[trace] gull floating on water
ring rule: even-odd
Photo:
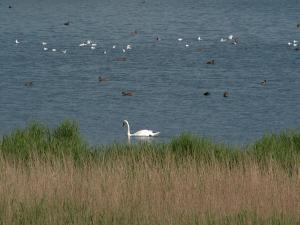
[[[52,49],[53,52],[56,52],[56,49]]]
[[[127,51],[123,48],[122,51],[124,53]]]
[[[176,39],[179,41],[180,41],[184,40],[181,38]]]
[[[61,52],[64,54],[66,54],[67,50],[66,49]]]
[[[132,49],[131,45],[128,44],[126,48],[127,50]]]
[[[189,44],[186,44],[185,47],[189,47]]]
[[[107,54],[106,49],[103,53],[103,54]]]
[[[15,42],[17,44],[21,43],[16,39]]]
[[[221,37],[220,42],[226,42],[228,40],[224,38],[222,38]]]
[[[116,45],[113,45],[112,48],[115,49],[116,47]]]
[[[95,46],[91,46],[91,49],[94,50],[95,50]]]
[[[47,43],[46,42],[42,42],[42,45],[47,45]]]
[[[79,44],[80,47],[86,46],[88,44],[84,43]]]
[[[49,49],[46,47],[44,47],[43,50],[46,51]]]
[[[200,36],[196,39],[199,41],[201,41],[202,40]]]
[[[232,40],[233,39],[233,35],[229,35],[228,38],[230,40]]]
[[[288,45],[291,46],[293,44],[290,42],[288,42]]]
[[[94,47],[98,45],[95,43],[90,44]]]

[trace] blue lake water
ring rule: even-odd
[[[122,119],[128,119],[133,131],[144,128],[160,131],[162,135],[155,140],[165,141],[184,132],[210,137],[218,141],[234,144],[246,144],[260,137],[267,132],[279,132],[288,128],[299,129],[300,125],[300,52],[286,43],[296,40],[300,41],[300,29],[296,26],[300,21],[300,0],[182,0],[121,0],[91,0],[83,1],[75,0],[15,1],[1,0],[0,8],[0,135],[6,134],[16,128],[22,128],[32,121],[41,121],[53,127],[65,119],[74,119],[79,123],[82,135],[90,144],[105,144],[125,141],[125,131],[122,127]],[[231,34],[239,39],[237,46],[228,42],[220,42],[220,38],[226,38]],[[79,44],[88,40],[98,43],[94,51],[89,46],[79,47]],[[134,96],[122,96],[121,91],[133,91]],[[98,83],[98,76],[106,77],[108,81]],[[122,48],[126,48],[129,43],[133,48],[122,53]],[[43,50],[42,41],[47,42],[48,51]],[[30,88],[23,84],[31,80],[33,84]],[[207,60],[216,60],[214,65],[206,64]],[[126,57],[127,61],[117,61],[118,57]],[[224,91],[229,91],[229,97],[223,98]],[[263,80],[268,80],[266,85],[259,84]],[[209,96],[202,95],[207,91],[211,92]],[[70,20],[69,27],[63,24]],[[58,50],[52,53],[52,47]],[[197,41],[198,35],[203,40]],[[21,43],[15,44],[16,38]],[[66,49],[67,54],[61,53]]]

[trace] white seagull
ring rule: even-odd
[[[200,36],[197,38],[199,42],[200,41],[202,40]]]
[[[129,43],[126,48],[128,50],[132,49],[131,45]]]
[[[226,42],[228,40],[224,38],[222,38],[221,37],[220,42]]]
[[[233,39],[233,35],[229,35],[228,38],[230,40],[232,40]]]
[[[46,42],[42,42],[42,46],[43,44],[44,46],[48,44]]]
[[[67,50],[66,49],[61,52],[64,54],[66,54]]]
[[[127,120],[124,120],[123,123],[123,127],[127,126],[127,136],[129,137],[133,136],[140,137],[152,137],[156,136],[160,134],[160,132],[154,132],[151,130],[141,130],[136,132],[132,134],[130,132],[130,128],[129,124]]]
[[[182,38],[178,38],[178,41],[182,41],[183,39]]]
[[[17,44],[21,43],[16,39],[15,42]]]
[[[46,47],[44,47],[43,50],[46,51],[49,49]]]

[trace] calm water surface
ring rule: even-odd
[[[216,140],[233,144],[247,144],[267,132],[279,132],[288,128],[300,129],[300,53],[287,45],[289,41],[300,40],[300,28],[295,27],[300,21],[300,0],[213,0],[209,1],[195,0],[121,0],[95,0],[81,1],[77,0],[13,1],[2,0],[0,6],[0,135],[6,134],[16,128],[25,127],[30,121],[41,121],[53,127],[66,118],[78,121],[83,136],[92,144],[103,144],[125,141],[125,130],[121,127],[123,118],[129,120],[133,131],[144,128],[158,130],[162,135],[155,140],[166,141],[183,132],[187,132],[210,137]],[[240,39],[238,45],[220,42],[221,38],[231,34]],[[95,50],[77,45],[89,39],[97,43]],[[42,41],[48,42],[48,49],[56,48],[57,52],[43,51]],[[120,92],[129,90],[135,92],[133,97],[122,96]],[[107,82],[98,83],[99,75],[109,78]],[[131,43],[132,49],[123,53],[122,49]],[[33,81],[33,87],[24,86],[25,81]],[[206,61],[215,59],[215,65],[207,65]],[[117,61],[116,57],[126,57],[128,61]],[[224,90],[229,92],[229,98],[222,97]],[[267,85],[261,86],[260,81],[267,79]],[[71,21],[69,27],[63,24],[67,21]],[[209,96],[202,95],[207,91],[211,92]],[[66,54],[60,53],[64,49],[68,50]],[[176,40],[183,37],[182,43]],[[202,40],[198,41],[197,36],[201,36]],[[136,29],[137,35],[131,35]],[[21,43],[15,44],[17,38]]]

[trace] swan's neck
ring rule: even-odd
[[[127,136],[130,137],[131,136],[129,123],[125,123],[127,124]]]

